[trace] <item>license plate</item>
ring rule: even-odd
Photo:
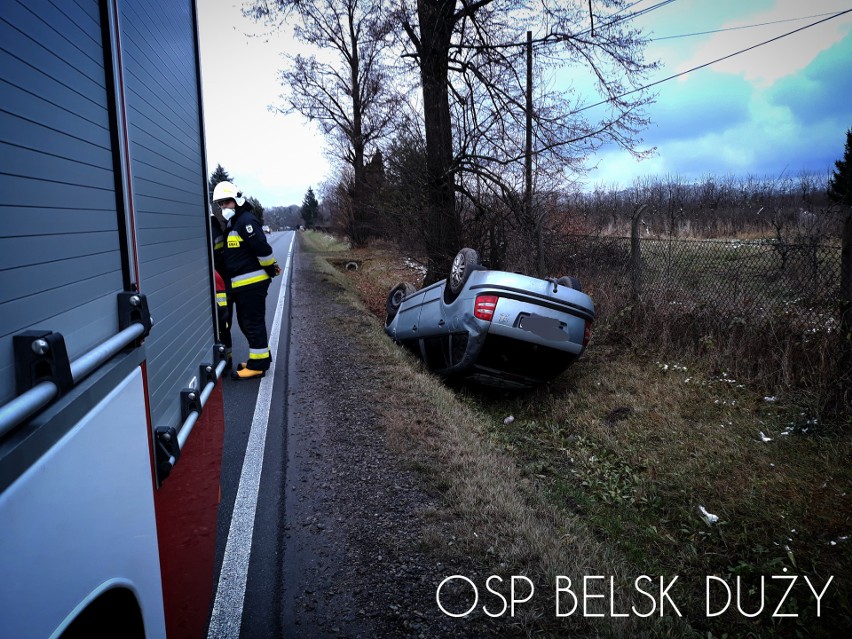
[[[519,328],[529,331],[538,336],[551,341],[568,341],[570,338],[567,331],[567,327],[563,328],[565,325],[557,319],[538,315],[534,313],[533,314],[522,316],[519,322]]]

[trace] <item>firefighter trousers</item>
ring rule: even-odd
[[[236,314],[238,323],[249,344],[249,357],[246,363],[247,369],[264,371],[268,370],[272,361],[268,343],[268,337],[265,319],[266,310],[265,303],[271,279],[241,287],[233,288],[231,292],[236,308]]]

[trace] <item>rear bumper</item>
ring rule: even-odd
[[[498,335],[489,334],[484,341],[478,354],[469,370],[468,374],[486,383],[490,380],[504,382],[514,386],[531,386],[551,381],[576,361],[579,355],[574,353]]]
[[[584,351],[583,342],[587,322],[591,321],[588,313],[570,312],[562,308],[554,308],[529,299],[500,297],[495,308],[493,319],[487,329],[488,337],[499,337],[567,353],[577,357]]]

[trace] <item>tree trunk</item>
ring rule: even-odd
[[[424,109],[424,119],[426,139],[427,183],[427,193],[428,203],[426,228],[427,272],[423,284],[427,285],[447,276],[455,253],[461,248],[462,240],[461,222],[455,208],[455,190],[453,166],[452,123],[450,114],[448,88],[448,60],[453,24],[454,0],[418,0],[418,16],[420,24],[420,64]]]
[[[362,125],[362,108],[360,91],[359,70],[358,41],[354,29],[353,19],[350,14],[349,25],[350,29],[350,40],[352,47],[350,54],[350,65],[352,96],[352,118],[353,127],[351,139],[353,155],[353,178],[352,211],[353,219],[351,240],[355,246],[363,246],[368,238],[366,222],[365,191],[365,158]]]
[[[529,252],[530,258],[529,267],[532,273],[539,277],[544,277],[546,273],[543,243],[543,220],[533,209],[532,154],[532,126],[533,106],[532,95],[533,91],[532,84],[533,59],[532,54],[532,32],[527,30],[526,41],[526,94],[525,113],[526,117],[525,128],[525,172],[524,211],[526,224],[528,225],[529,239],[533,249]]]

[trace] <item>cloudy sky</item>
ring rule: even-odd
[[[804,171],[827,172],[842,155],[845,131],[852,126],[852,12],[658,85],[656,103],[647,109],[653,123],[644,134],[644,148],[656,147],[656,155],[639,163],[624,152],[612,148],[599,153],[587,183],[625,187],[641,176],[677,176],[694,180],[709,175],[795,176]],[[264,206],[300,204],[309,185],[315,189],[331,174],[321,134],[299,116],[271,112],[267,106],[280,103],[277,76],[282,51],[294,52],[294,43],[286,33],[265,33],[240,15],[240,3],[232,0],[198,0],[208,166],[223,165],[246,192],[258,198]],[[646,56],[663,64],[649,82],[675,75],[829,17],[833,13],[852,9],[852,0],[673,0],[635,20],[653,39]],[[656,5],[660,0],[639,0],[633,11]]]

